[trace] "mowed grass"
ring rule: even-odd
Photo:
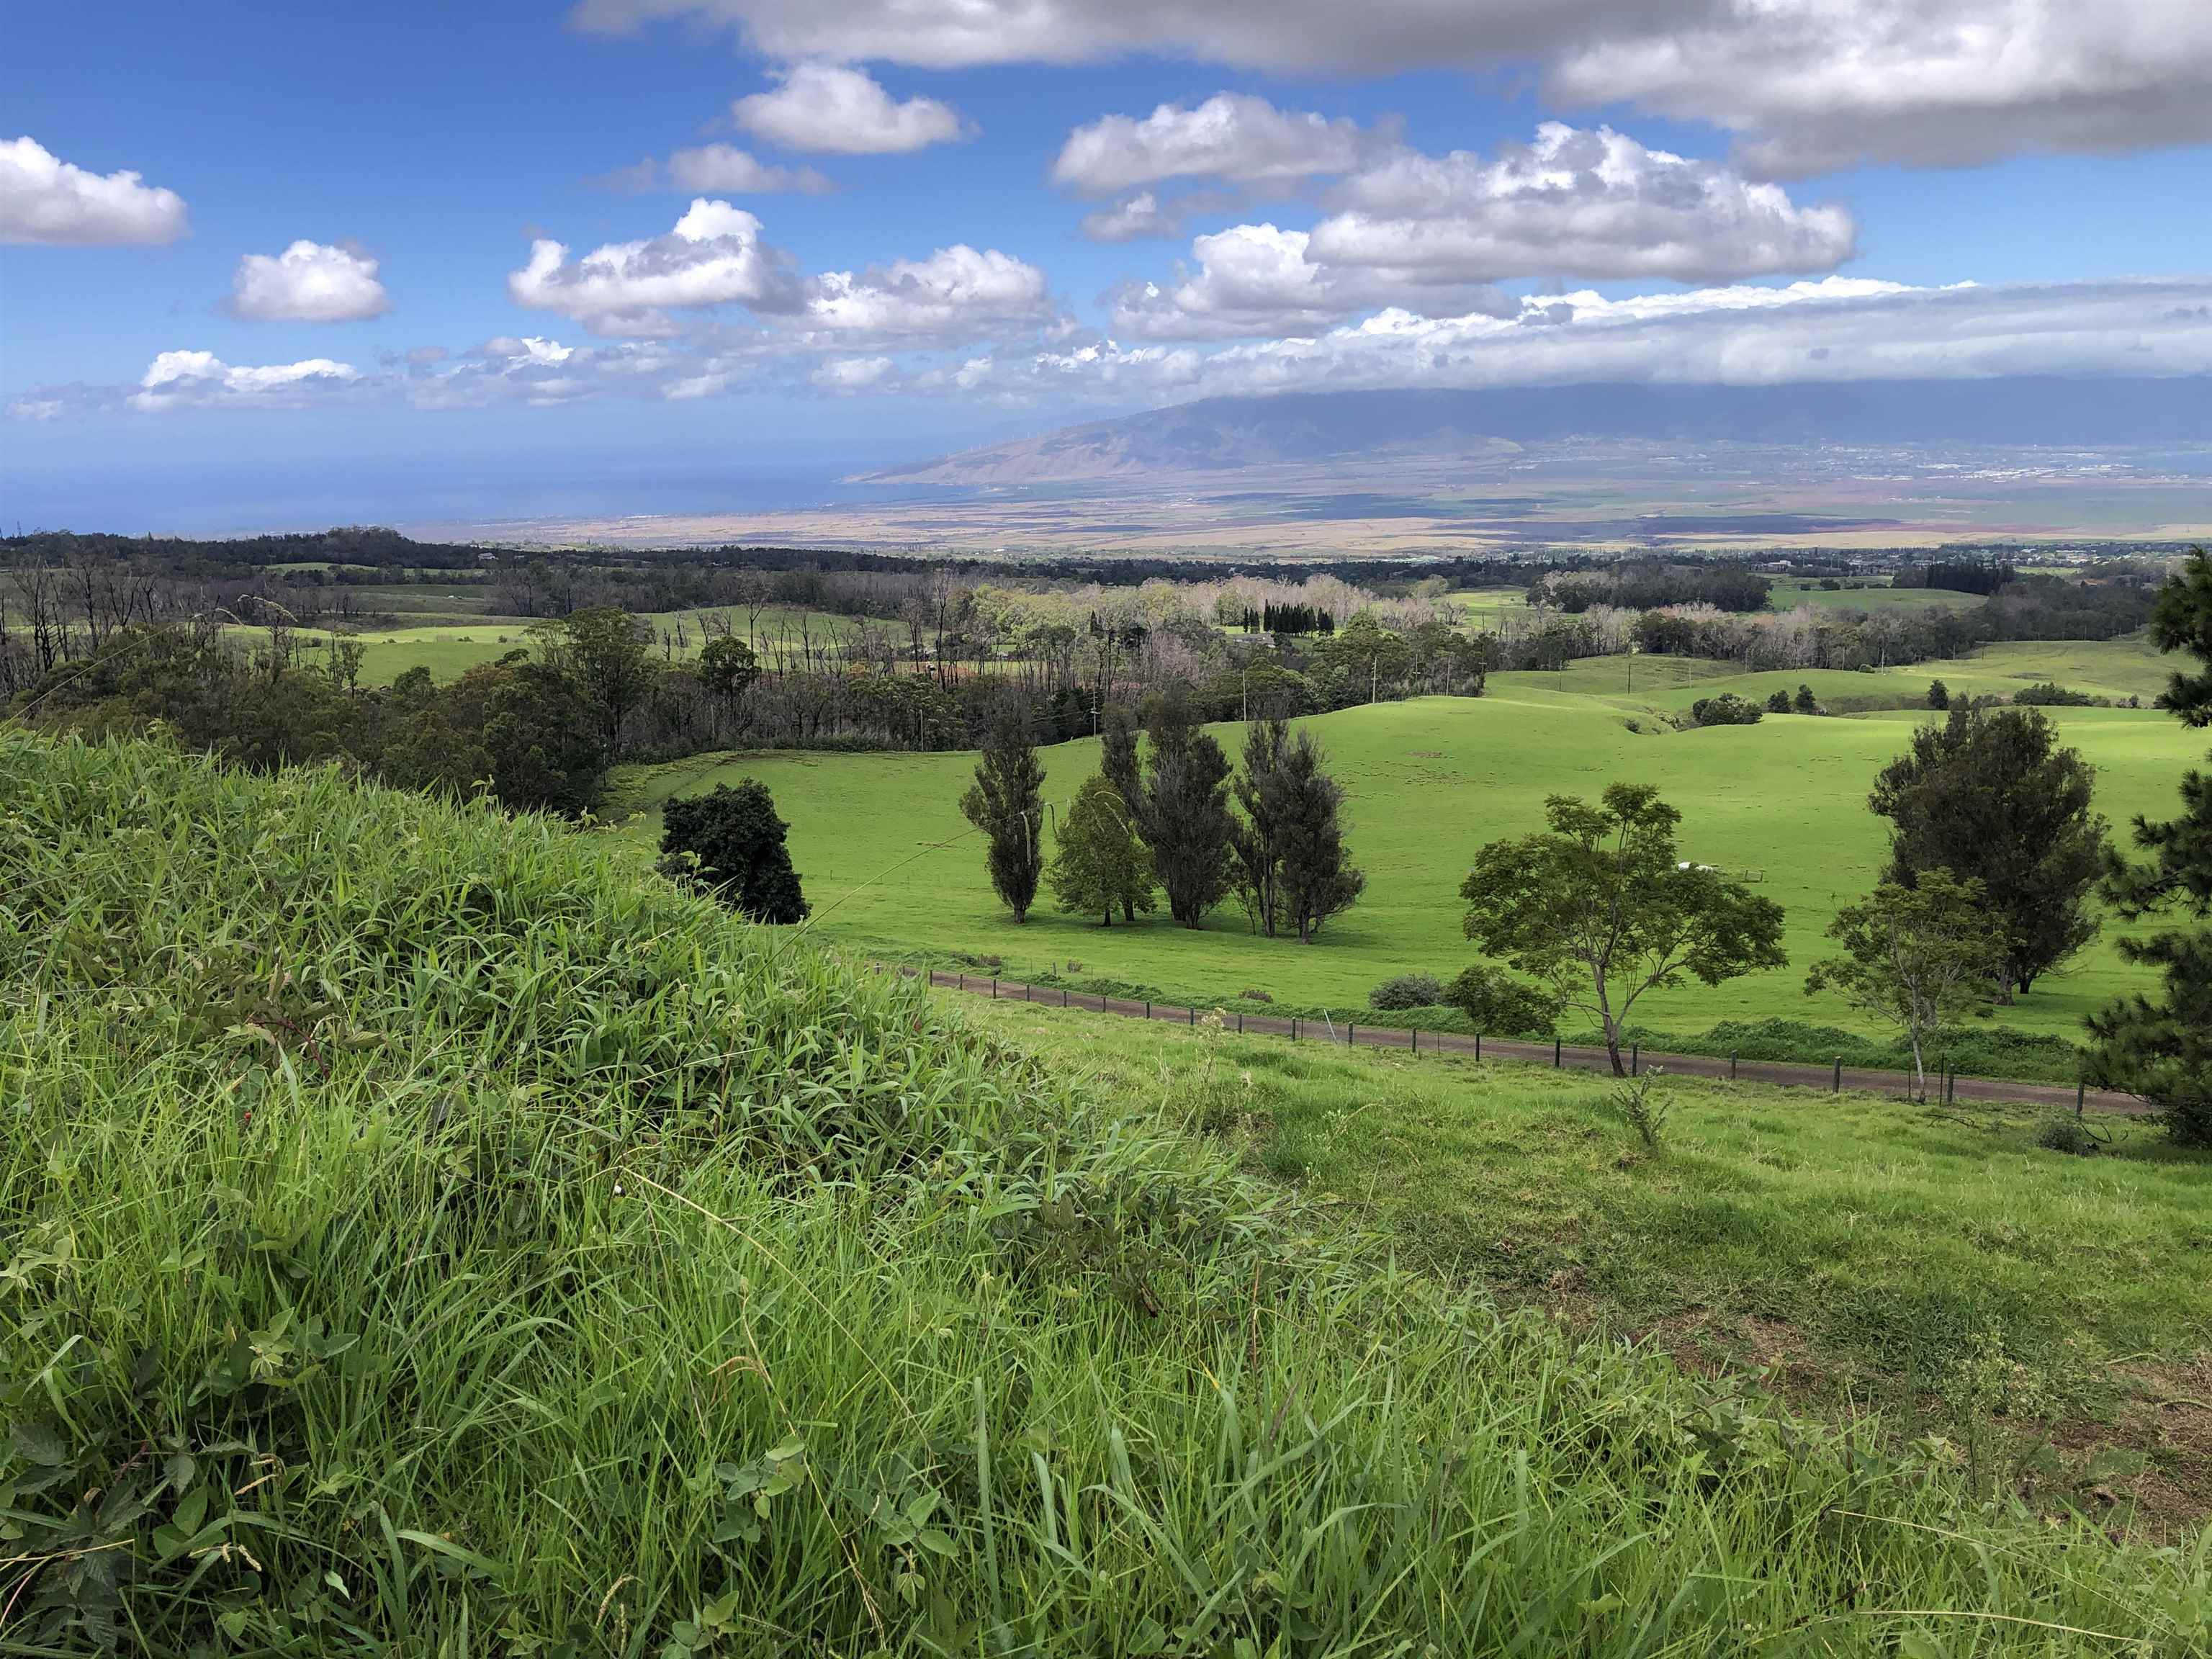
[[[373,687],[389,685],[409,670],[422,666],[441,684],[530,646],[528,619],[488,618],[447,621],[394,628],[335,630],[301,629],[293,636],[311,663],[325,657],[334,637],[345,637],[363,647],[360,684]],[[799,630],[807,629],[817,644],[847,635],[862,625],[854,618],[826,613],[770,609],[755,618],[758,651],[765,661],[797,650]],[[708,637],[701,624],[702,615],[727,616],[741,640],[747,630],[746,613],[740,610],[705,612],[692,611],[641,614],[655,635],[654,655],[666,660],[682,660],[695,655]],[[265,643],[269,630],[261,627],[235,626],[224,629],[225,635],[247,647]],[[680,644],[677,638],[679,623],[684,633]]]
[[[1991,1411],[2033,1439],[2070,1420],[2077,1442],[2137,1441],[2152,1456],[2152,1501],[2200,1512],[2212,1506],[2212,1411],[2182,1379],[2212,1352],[2212,1156],[2177,1151],[2148,1123],[2109,1122],[2107,1152],[2085,1159],[2035,1146],[2036,1116],[2011,1108],[1923,1108],[1899,1099],[1661,1078],[1652,1093],[1665,1112],[1660,1152],[1650,1153],[1620,1114],[1609,1079],[1547,1069],[1211,1031],[939,993],[1041,1053],[1090,1092],[1177,1106],[1239,1147],[1255,1168],[1373,1225],[1425,1268],[1709,1358],[1784,1364],[1832,1405],[1875,1406],[1900,1417]]]
[[[1697,699],[1729,692],[1762,704],[1777,690],[1793,697],[1800,685],[1809,686],[1823,708],[1841,714],[1924,706],[1929,684],[1941,678],[1950,695],[2009,698],[2028,684],[2049,681],[2121,704],[2132,695],[2147,705],[2164,688],[2174,664],[2139,635],[2106,641],[2001,642],[1984,647],[1969,657],[1867,670],[1791,669],[1743,672],[1729,663],[1691,658],[1628,654],[1577,659],[1559,672],[1515,671],[1491,677],[1498,690],[1547,690],[1589,695],[1629,714],[1680,714]]]
[[[957,807],[975,764],[973,755],[762,753],[700,758],[626,775],[622,805],[638,812],[627,831],[643,848],[658,845],[659,801],[749,776],[768,784],[791,828],[790,844],[822,933],[867,951],[1002,958],[1009,979],[1079,960],[1086,973],[1200,1003],[1261,988],[1278,1000],[1356,1013],[1376,981],[1416,969],[1448,979],[1474,956],[1462,935],[1459,884],[1481,843],[1541,829],[1545,798],[1556,793],[1593,798],[1613,781],[1650,782],[1682,813],[1680,854],[1740,875],[1784,908],[1790,967],[1706,988],[1695,983],[1646,995],[1634,1014],[1645,1030],[1694,1035],[1720,1021],[1785,1018],[1885,1035],[1834,997],[1806,997],[1802,980],[1836,912],[1872,886],[1886,854],[1887,826],[1864,805],[1874,775],[1908,743],[1913,714],[1855,719],[1770,716],[1758,726],[1674,732],[1593,698],[1515,685],[1477,699],[1431,698],[1346,710],[1308,721],[1346,791],[1347,840],[1369,882],[1363,901],[1307,945],[1255,936],[1232,902],[1194,933],[1157,917],[1112,929],[1056,910],[1048,892],[1019,927],[989,890],[980,844]],[[2055,710],[2056,725],[2099,769],[2098,807],[2118,827],[2136,812],[2171,815],[2181,772],[2203,760],[2203,739],[2151,711]],[[2084,1015],[2144,978],[2120,961],[2107,935],[1993,1020],[2018,1030],[2078,1036]],[[1061,808],[1099,762],[1095,740],[1045,749],[1047,800]],[[1234,755],[1243,732],[1225,725],[1214,731]]]
[[[1873,612],[1967,607],[1982,603],[1981,596],[1942,589],[1897,588],[1885,583],[1829,590],[1821,587],[1817,580],[1777,579],[1771,585],[1769,605],[1773,611],[1787,611],[1804,604],[1822,610],[1852,610]]]

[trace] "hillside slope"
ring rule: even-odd
[[[1425,389],[1304,392],[1206,399],[1058,429],[1041,435],[863,475],[865,482],[978,485],[1089,481],[1262,467],[1510,453],[1520,446],[1592,440],[1678,447],[1725,443],[1769,445],[2170,445],[2212,440],[2203,379],[2107,380],[2015,378],[1988,380],[1883,381],[1743,386],[1605,384],[1469,391]]]
[[[350,785],[329,770],[255,780],[151,745],[85,746],[0,734],[0,1644],[14,1653],[350,1654],[1708,1652],[2110,1652],[2112,1632],[2179,1656],[2204,1633],[2205,1555],[2148,1553],[1973,1504],[1936,1455],[1899,1460],[1667,1367],[1407,1279],[1151,1117],[1118,1118],[908,989],[674,892],[615,842]]]

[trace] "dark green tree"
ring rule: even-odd
[[[754,921],[781,924],[802,921],[810,912],[786,844],[787,825],[778,817],[767,786],[748,778],[734,787],[720,785],[709,794],[669,800],[663,809],[662,868],[665,873],[693,882]]]
[[[1230,764],[1215,739],[1198,726],[1184,698],[1173,695],[1162,698],[1151,726],[1148,762],[1139,823],[1174,919],[1187,928],[1200,928],[1206,915],[1230,890],[1231,839],[1235,824],[1229,804]]]
[[[960,801],[962,813],[986,836],[988,868],[994,890],[1012,911],[1017,925],[1024,922],[1036,894],[1043,867],[1043,812],[1042,792],[1045,776],[1024,714],[1010,702],[994,716],[972,784]]]
[[[2091,811],[2094,771],[2075,750],[2060,747],[2048,719],[2034,710],[1953,708],[1945,723],[1921,727],[1906,751],[1878,775],[1869,805],[1893,825],[1889,880],[1910,887],[1924,870],[1948,869],[1958,880],[1980,883],[1992,931],[2007,945],[1996,979],[1998,1000],[2007,1002],[2094,938],[2099,925],[2089,904],[2101,869],[2106,824]]]
[[[1282,846],[1286,829],[1282,821],[1284,805],[1278,782],[1282,754],[1289,740],[1288,723],[1279,719],[1261,719],[1249,726],[1243,757],[1243,769],[1231,787],[1243,814],[1231,824],[1232,887],[1242,900],[1255,930],[1274,937],[1282,917]]]
[[[701,648],[696,666],[702,687],[731,709],[757,680],[760,672],[757,656],[749,645],[732,635],[723,635],[710,640]]]
[[[581,609],[556,623],[538,625],[531,631],[539,640],[547,664],[572,680],[584,694],[595,716],[599,735],[611,751],[616,747],[624,719],[644,701],[659,672],[648,654],[654,639],[651,625],[614,605]]]
[[[1547,800],[1549,832],[1489,843],[1481,849],[1461,890],[1468,905],[1463,928],[1485,953],[1551,987],[1560,1006],[1581,1007],[1600,1020],[1614,1073],[1625,1076],[1620,1032],[1635,1001],[1645,992],[1692,976],[1711,987],[1753,969],[1783,967],[1781,908],[1707,866],[1677,859],[1674,834],[1681,816],[1648,786],[1613,784],[1599,805],[1559,795]]]
[[[1127,703],[1108,703],[1102,733],[1101,772],[1121,794],[1130,823],[1142,838],[1146,797],[1139,752],[1139,726]],[[1133,923],[1134,909],[1125,906],[1124,921]]]
[[[1931,680],[1926,696],[1926,703],[1929,708],[1939,710],[1948,709],[1950,701],[1948,688],[1941,678]]]
[[[576,817],[597,805],[609,760],[592,709],[575,684],[547,665],[526,659],[473,668],[441,692],[427,692],[403,707],[399,731],[380,758],[378,770],[404,786],[464,797],[486,781],[501,804],[513,811],[542,811]]]
[[[1060,905],[1073,913],[1099,915],[1102,926],[1111,927],[1117,907],[1127,918],[1139,910],[1152,912],[1156,903],[1151,860],[1121,794],[1110,780],[1098,773],[1084,782],[1059,829],[1055,854],[1048,877]]]
[[[1139,732],[1137,722],[1127,704],[1116,702],[1107,705],[1102,734],[1101,772],[1118,790],[1133,815],[1140,811],[1143,800],[1143,785],[1139,751]]]
[[[1768,696],[1765,704],[1766,712],[1779,714],[1790,714],[1792,708],[1790,696],[1786,690],[1778,688]]]
[[[1322,753],[1307,732],[1301,730],[1280,748],[1272,792],[1278,800],[1279,889],[1286,925],[1295,929],[1301,942],[1310,943],[1327,918],[1350,908],[1364,890],[1364,874],[1351,863],[1342,836],[1340,811],[1344,792],[1322,769]]]
[[[1808,684],[1800,683],[1793,703],[1794,712],[1802,715],[1817,715],[1820,712],[1819,704]]]
[[[2156,999],[2136,994],[2119,1000],[2090,1018],[2089,1080],[2137,1096],[2157,1105],[2172,1135],[2188,1145],[2212,1145],[2212,931],[2203,925],[2212,912],[2212,778],[2193,769],[2181,780],[2182,814],[2166,822],[2135,818],[2132,838],[2148,860],[2135,863],[2107,849],[2103,890],[2112,908],[2131,922],[2158,915],[2180,924],[2119,941],[2124,957],[2158,970],[2164,983]],[[2185,651],[2196,659],[2195,672],[2175,671],[2157,702],[2193,729],[2212,726],[2212,563],[2200,548],[2159,595],[2149,632],[2162,651]]]

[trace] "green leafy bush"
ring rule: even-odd
[[[2063,687],[2052,682],[2042,682],[2028,685],[2014,694],[2013,702],[2018,705],[2044,707],[2096,707],[2101,700],[2089,694]]]
[[[1478,1033],[1528,1037],[1553,1035],[1561,1005],[1554,993],[1485,963],[1475,963],[1462,970],[1444,994],[1443,1000],[1463,1013]]]
[[[1433,1006],[1443,1000],[1443,987],[1434,975],[1422,971],[1396,975],[1376,984],[1369,993],[1370,1007],[1386,1012]]]
[[[2075,1156],[2092,1156],[2100,1150],[2101,1143],[2080,1116],[2072,1113],[2055,1114],[2045,1121],[2037,1130],[2036,1144],[2042,1148]]]
[[[675,878],[690,879],[756,922],[785,924],[802,921],[810,912],[786,845],[787,826],[776,813],[767,786],[746,778],[735,786],[720,785],[709,794],[670,799],[663,807],[662,870]]]
[[[1698,726],[1747,726],[1759,723],[1763,719],[1765,711],[1761,707],[1732,693],[1714,697],[1698,699],[1691,705],[1690,713],[1693,724]]]

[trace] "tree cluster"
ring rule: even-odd
[[[1530,605],[1577,615],[1599,605],[1639,611],[1680,605],[1703,605],[1729,612],[1756,612],[1768,607],[1771,581],[1740,562],[1682,564],[1638,560],[1601,568],[1550,573],[1536,578],[1528,587]]]
[[[137,732],[160,722],[191,747],[210,750],[257,770],[334,759],[394,784],[463,799],[486,791],[507,808],[579,815],[596,805],[610,760],[608,695],[622,695],[620,686],[589,678],[584,667],[607,641],[593,642],[589,617],[573,638],[565,626],[552,631],[538,657],[522,648],[437,688],[425,670],[412,670],[386,690],[357,686],[358,653],[334,647],[319,665],[304,666],[277,630],[264,647],[243,651],[204,623],[133,627],[107,641],[94,657],[58,665],[27,686],[16,702],[17,715],[37,726],[94,733]]]

